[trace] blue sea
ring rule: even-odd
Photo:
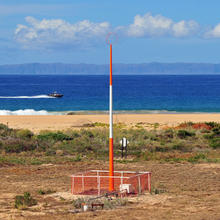
[[[70,111],[108,111],[109,103],[108,97],[109,95],[109,77],[105,75],[84,76],[74,75],[41,75],[37,76],[29,75],[0,75],[0,115],[25,114],[64,114]],[[220,112],[220,75],[131,75],[115,75],[113,78],[113,105],[114,111],[129,111],[137,113],[142,112],[156,113],[165,112],[169,113],[182,112],[186,113],[191,112]],[[61,98],[50,98],[47,94],[56,91],[65,95]]]

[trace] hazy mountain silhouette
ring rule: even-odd
[[[122,75],[131,74],[220,74],[220,64],[202,63],[162,63],[152,62],[154,63],[130,64],[123,64],[119,63],[117,64],[113,64],[113,70],[114,74],[124,74]],[[53,63],[30,63],[26,64],[1,65],[0,66],[0,74],[81,74],[85,75],[90,74],[109,74],[109,65],[83,64],[85,63],[79,64],[75,64]]]

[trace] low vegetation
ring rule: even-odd
[[[32,197],[29,192],[25,192],[24,195],[17,195],[15,198],[15,208],[20,209],[27,209],[29,207],[37,204],[37,201],[34,199]]]
[[[39,189],[38,192],[39,195],[46,195],[51,194],[56,192],[56,191],[49,189],[47,190]]]
[[[220,162],[220,124],[215,122],[197,123],[188,122],[183,123],[176,127],[160,129],[158,125],[153,126],[152,129],[146,129],[142,123],[139,123],[135,126],[128,128],[122,124],[117,124],[114,128],[114,150],[116,162],[125,163],[141,160],[156,160],[170,162]],[[75,162],[94,159],[101,160],[106,160],[108,153],[108,125],[100,123],[94,123],[86,127],[79,130],[70,129],[65,131],[42,131],[38,134],[33,134],[30,130],[16,129],[12,129],[3,124],[0,124],[0,164],[33,164],[52,163]],[[128,155],[127,159],[121,159],[121,150],[120,141],[122,137],[126,137],[129,141],[128,150]]]
[[[107,198],[105,197],[93,200],[84,197],[80,197],[75,200],[72,201],[73,206],[77,209],[81,209],[83,204],[86,204],[91,210],[91,207],[93,203],[98,204],[103,204],[103,208],[106,209],[113,209],[117,207],[124,206],[128,205],[128,199],[126,198]]]

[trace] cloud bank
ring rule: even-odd
[[[85,20],[72,24],[65,21],[61,19],[53,19],[47,20],[49,19],[38,20],[33,17],[27,17],[25,18],[27,25],[18,24],[15,33],[15,39],[22,44],[25,48],[42,47],[49,47],[47,48],[58,46],[75,46],[73,47],[79,46],[82,44],[89,46],[90,45],[102,41],[111,28],[109,22],[95,23],[88,21],[90,20]]]
[[[134,18],[134,22],[130,25],[128,27],[126,31],[127,31],[127,35],[133,37],[158,37],[165,36],[180,37],[184,37],[191,36],[198,32],[199,27],[198,23],[192,20],[188,21],[183,20],[178,22],[174,22],[172,19],[159,15],[153,16],[149,13],[146,14],[142,16],[138,15],[137,14]]]
[[[218,24],[214,27],[205,33],[205,37],[208,38],[220,38],[220,23]]]
[[[61,19],[44,19],[40,20],[29,16],[25,18],[26,24],[18,24],[15,31],[15,38],[24,48],[31,49],[42,48],[63,49],[81,47],[87,48],[92,46],[103,44],[108,33],[112,31],[118,33],[119,37],[138,38],[158,38],[163,37],[182,38],[193,37],[216,38],[220,38],[220,23],[206,31],[202,32],[201,26],[194,20],[188,20],[175,21],[170,18],[159,15],[154,16],[150,13],[146,13],[144,16],[136,15],[132,23],[126,26],[120,26],[112,28],[111,24],[108,22],[95,23],[88,20],[80,21],[72,24]]]

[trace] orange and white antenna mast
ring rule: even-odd
[[[114,159],[113,142],[113,102],[112,85],[112,43],[110,43],[110,39],[109,39],[112,34],[113,36],[113,33],[109,33],[107,37],[107,42],[110,46],[110,71],[109,88],[109,191],[114,191]]]
[[[109,191],[114,191],[114,177],[113,179],[114,173],[114,161],[113,142],[113,107],[112,82],[112,44],[110,44],[110,77],[109,94],[109,178]]]

